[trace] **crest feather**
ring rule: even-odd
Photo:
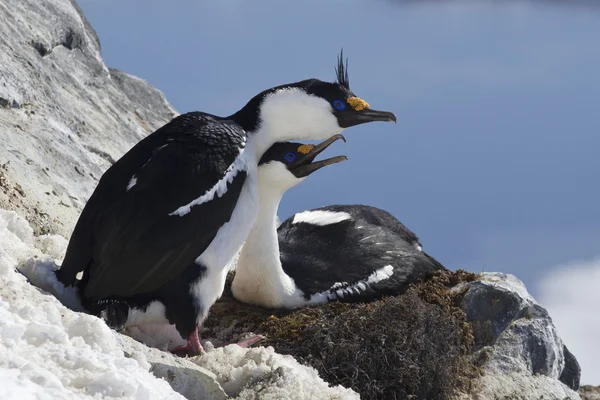
[[[338,83],[343,86],[350,91],[348,72],[348,61],[347,57],[344,65],[343,47],[339,56],[337,65],[335,69],[337,80]]]

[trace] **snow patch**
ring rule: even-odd
[[[54,236],[34,237],[33,231],[27,222],[13,211],[0,210],[0,398],[72,399],[111,398],[144,400],[149,399],[184,399],[173,390],[167,382],[156,378],[148,371],[149,365],[145,360],[126,357],[115,340],[116,333],[112,331],[99,318],[71,311],[63,306],[56,298],[29,284],[27,278],[63,298],[74,295],[73,291],[65,290],[54,278],[55,261],[62,258],[66,247],[66,239]]]
[[[126,337],[110,329],[101,319],[82,313],[72,311],[61,303],[80,306],[75,291],[71,288],[65,289],[55,278],[54,271],[63,257],[67,244],[66,239],[55,235],[35,237],[29,224],[15,212],[0,209],[0,398],[47,399],[72,399],[111,398],[145,400],[156,399],[183,399],[167,382],[152,375],[149,371],[157,358],[155,349],[149,349],[141,344],[126,358],[123,346]],[[331,387],[321,379],[315,369],[300,364],[293,357],[277,354],[272,347],[244,349],[235,344],[211,350],[205,355],[188,360],[213,372],[227,393],[241,400],[258,398],[265,399],[359,399],[358,393],[340,386]],[[168,369],[183,383],[173,386],[187,396],[193,386],[190,379],[202,388],[205,382],[189,376],[189,370],[182,366],[182,373],[176,367]],[[158,356],[159,367],[172,357],[166,354]],[[153,333],[144,339],[150,341],[162,339]],[[137,335],[142,336],[149,334],[140,329]],[[205,342],[205,347],[210,350],[211,342]],[[155,328],[167,329],[171,326],[163,325]]]
[[[537,304],[534,298],[530,295],[522,281],[515,276],[511,274],[496,272],[484,273],[479,281],[501,289],[518,294],[521,298],[534,304]]]
[[[68,241],[63,237],[59,235],[42,235],[35,238],[34,246],[43,253],[46,254],[52,258],[58,263],[62,263],[62,260],[65,254],[68,245]]]
[[[236,345],[231,345],[208,351],[204,356],[193,360],[199,365],[215,373],[219,382],[228,395],[240,400],[261,399],[280,399],[299,400],[320,399],[325,400],[360,399],[359,395],[350,389],[339,386],[331,387],[319,377],[318,373],[314,368],[303,365],[296,361],[293,357],[276,353],[272,347],[242,348]]]

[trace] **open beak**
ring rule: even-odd
[[[368,108],[358,111],[352,110],[342,111],[337,115],[338,121],[342,128],[346,128],[365,123],[378,121],[387,122],[397,122],[396,115],[390,112],[375,110]]]
[[[345,143],[346,139],[342,135],[337,134],[315,146],[305,155],[297,159],[295,163],[289,166],[288,169],[298,178],[303,178],[324,167],[347,160],[347,156],[338,156],[315,162],[312,161],[322,152],[337,140],[342,139]]]

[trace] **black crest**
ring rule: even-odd
[[[344,65],[343,47],[338,58],[338,62],[336,68],[335,68],[337,80],[338,83],[343,86],[350,91],[348,72],[348,61],[347,57]]]

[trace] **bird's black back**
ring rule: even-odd
[[[349,293],[347,291],[340,300],[345,301],[367,300],[385,295],[399,294],[405,291],[409,284],[423,278],[428,272],[444,268],[441,264],[418,248],[419,242],[416,235],[388,212],[377,208],[363,205],[334,205],[315,209],[310,211],[320,211],[343,212],[349,214],[351,218],[335,223],[322,226],[303,222],[293,223],[294,215],[282,223],[278,229],[281,262],[284,270],[304,293],[307,300],[312,294],[330,291],[337,282],[336,291],[365,280],[376,271],[390,265],[394,268],[390,279],[385,279],[371,285],[366,285],[366,290],[355,289]]]
[[[186,216],[168,215],[203,195],[221,179],[244,147],[247,132],[234,123],[205,113],[195,112],[179,116],[138,143],[105,172],[81,214],[69,243],[64,261],[57,276],[65,284],[73,283],[76,274],[83,270],[90,275],[84,289],[85,297],[98,300],[110,296],[130,296],[155,290],[182,273],[206,248],[214,238],[219,228],[229,220],[246,177],[242,170],[229,185],[226,193],[216,202],[209,202],[193,207]],[[129,190],[125,190],[134,175],[138,182]]]

